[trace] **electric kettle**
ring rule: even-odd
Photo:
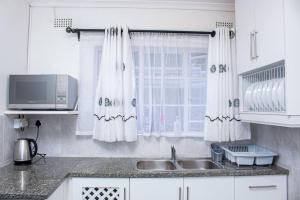
[[[20,138],[15,142],[14,151],[14,160],[15,164],[30,164],[33,157],[35,157],[37,153],[38,147],[36,142],[34,139],[26,138]]]

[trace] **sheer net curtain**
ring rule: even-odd
[[[205,111],[206,105],[206,87],[208,40],[207,36],[195,36],[180,34],[135,33],[131,35],[132,37],[132,43],[136,74],[137,96],[137,105],[138,133],[147,136],[185,137],[189,136],[194,137],[199,137],[203,136]]]
[[[94,123],[95,123],[93,114],[95,109],[94,102],[96,91],[97,84],[98,80],[98,74],[100,66],[100,62],[102,53],[102,47],[104,40],[104,34],[98,33],[86,33],[82,32],[81,35],[80,45],[79,60],[80,65],[79,68],[79,97],[78,102],[79,114],[77,120],[77,128],[76,135],[93,135]]]

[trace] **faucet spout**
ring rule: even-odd
[[[171,146],[171,159],[174,164],[176,161],[176,150],[174,146]]]

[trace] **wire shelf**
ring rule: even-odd
[[[265,67],[258,71],[246,74],[242,76],[243,105],[243,110],[247,112],[247,111],[252,112],[286,112],[285,91],[285,65],[284,61],[281,61]]]

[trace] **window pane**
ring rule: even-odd
[[[191,36],[168,34],[134,34],[132,38],[134,53],[134,60],[136,68],[137,100],[137,109],[143,111],[138,113],[139,132],[149,135],[153,133],[163,136],[183,136],[187,135],[200,136],[203,129],[203,123],[206,105],[206,88],[208,37],[204,36]],[[139,115],[144,117],[141,120]]]
[[[192,80],[190,81],[189,92],[189,104],[198,105],[205,105],[206,103],[206,82],[200,79],[195,79],[197,80]]]
[[[202,121],[204,120],[205,112],[205,106],[190,106],[189,109],[189,121]]]
[[[165,109],[165,120],[166,132],[174,132],[172,131],[178,132],[182,132],[183,130],[183,107],[175,106],[166,106]]]
[[[165,103],[168,104],[184,104],[184,84],[183,80],[170,80],[166,79],[165,82],[164,89],[165,87]]]

